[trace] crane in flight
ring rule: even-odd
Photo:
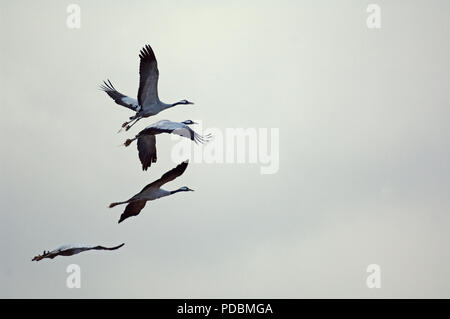
[[[193,190],[185,186],[181,187],[178,189],[172,191],[168,191],[160,188],[165,184],[175,179],[184,173],[188,165],[188,160],[178,165],[174,168],[164,174],[163,174],[161,178],[151,183],[146,186],[138,193],[126,201],[110,203],[109,208],[114,207],[118,205],[127,204],[127,205],[124,211],[121,215],[118,223],[120,223],[126,219],[133,216],[137,216],[145,206],[147,201],[153,200],[180,192],[193,191]]]
[[[195,104],[185,99],[181,100],[177,102],[168,104],[160,101],[158,94],[158,86],[159,72],[155,55],[150,45],[146,45],[140,52],[140,63],[139,72],[140,76],[139,87],[137,96],[137,100],[127,96],[117,91],[113,85],[109,80],[105,81],[100,85],[100,89],[107,93],[116,103],[132,110],[137,114],[129,118],[129,121],[125,122],[122,126],[126,131],[139,121],[140,119],[155,115],[162,111],[177,105],[182,105]]]
[[[96,246],[81,245],[77,244],[69,245],[65,245],[51,251],[46,251],[44,250],[42,255],[38,255],[33,258],[32,261],[39,261],[45,258],[53,259],[57,256],[69,256],[77,254],[85,251],[92,250],[115,250],[120,248],[125,245],[123,244],[113,247],[106,247],[98,245]]]
[[[203,136],[199,135],[188,126],[198,123],[188,120],[181,122],[175,122],[167,120],[162,120],[148,126],[137,134],[134,138],[125,140],[124,146],[129,146],[133,141],[137,140],[138,155],[142,165],[142,169],[145,170],[157,161],[156,139],[155,135],[165,133],[174,134],[191,139],[193,142],[202,144],[207,142],[211,139],[212,135],[210,134]]]

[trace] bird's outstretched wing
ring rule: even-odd
[[[130,217],[138,215],[143,208],[144,208],[146,204],[146,200],[140,200],[136,201],[133,201],[127,204],[127,205],[123,213],[122,213],[118,222],[119,223]]]
[[[184,173],[188,165],[188,159],[169,171],[164,174],[163,174],[161,178],[151,183],[144,187],[142,191],[140,193],[144,192],[150,188],[159,188],[163,185],[175,179]]]
[[[138,92],[138,102],[142,107],[145,111],[149,106],[159,103],[157,85],[158,87],[159,70],[158,72],[157,61],[155,55],[150,45],[146,45],[140,52],[140,69],[139,67],[140,80]]]
[[[124,244],[123,242],[122,244],[121,244],[117,246],[112,247],[108,247],[100,246],[100,245],[93,248],[95,250],[115,250],[120,248],[125,245]]]
[[[131,98],[117,91],[109,80],[105,81],[104,81],[102,85],[100,85],[100,89],[107,93],[116,103],[137,112],[139,111],[139,105],[137,100],[133,98]]]
[[[203,136],[197,133],[185,124],[184,127],[174,129],[171,133],[174,134],[187,138],[191,139],[193,141],[197,144],[199,143],[202,144],[206,143],[210,140],[211,136],[210,134]]]
[[[196,143],[200,143],[202,144],[208,142],[212,136],[209,134],[205,136],[200,135],[197,133],[187,125],[183,123],[178,122],[174,122],[167,120],[162,120],[148,126],[139,132],[139,136],[150,135],[155,135],[163,133],[175,134],[190,139]]]
[[[154,135],[143,135],[138,138],[137,143],[137,147],[139,155],[139,158],[141,162],[143,170],[147,170],[151,165],[151,164],[157,162],[156,139]]]

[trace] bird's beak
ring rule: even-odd
[[[198,123],[193,121],[192,124],[196,124],[194,125],[198,124],[200,123]]]
[[[193,105],[195,103],[191,102],[188,101],[187,104],[189,104]]]
[[[195,191],[193,189],[189,189],[189,191]]]

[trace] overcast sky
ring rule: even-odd
[[[81,7],[81,29],[69,29],[66,25],[68,1],[0,1],[1,139],[2,144],[0,194],[2,205],[0,219],[0,297],[51,298],[129,297],[146,298],[311,298],[450,297],[450,169],[450,107],[450,59],[450,3],[445,0],[375,1],[381,6],[381,29],[367,29],[367,0],[253,1],[76,1]],[[158,162],[144,173],[141,169],[134,146],[127,148],[117,146],[149,123],[159,120],[201,120],[204,128],[280,128],[280,162],[278,174],[261,175],[259,164],[219,164],[191,163],[182,176],[165,187],[170,190],[184,185],[197,190],[149,202],[140,215],[117,225],[123,207],[106,208],[111,201],[125,200],[175,165],[169,156],[175,142],[168,136],[158,136]],[[138,82],[139,49],[149,43],[155,51],[160,72],[159,97],[167,103],[185,99],[196,102],[194,106],[178,106],[140,122],[127,133],[115,133],[132,112],[115,104],[97,86],[108,77],[120,91],[136,97]],[[116,251],[92,251],[73,256],[31,262],[31,257],[64,244],[79,243],[113,246],[124,242],[125,246]],[[66,288],[66,267],[72,263],[81,266],[81,289]],[[366,285],[368,264],[381,266],[381,289],[369,289]]]

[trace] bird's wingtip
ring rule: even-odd
[[[115,246],[109,249],[112,250],[116,250],[124,246],[125,244],[126,243],[122,243],[122,244]]]

